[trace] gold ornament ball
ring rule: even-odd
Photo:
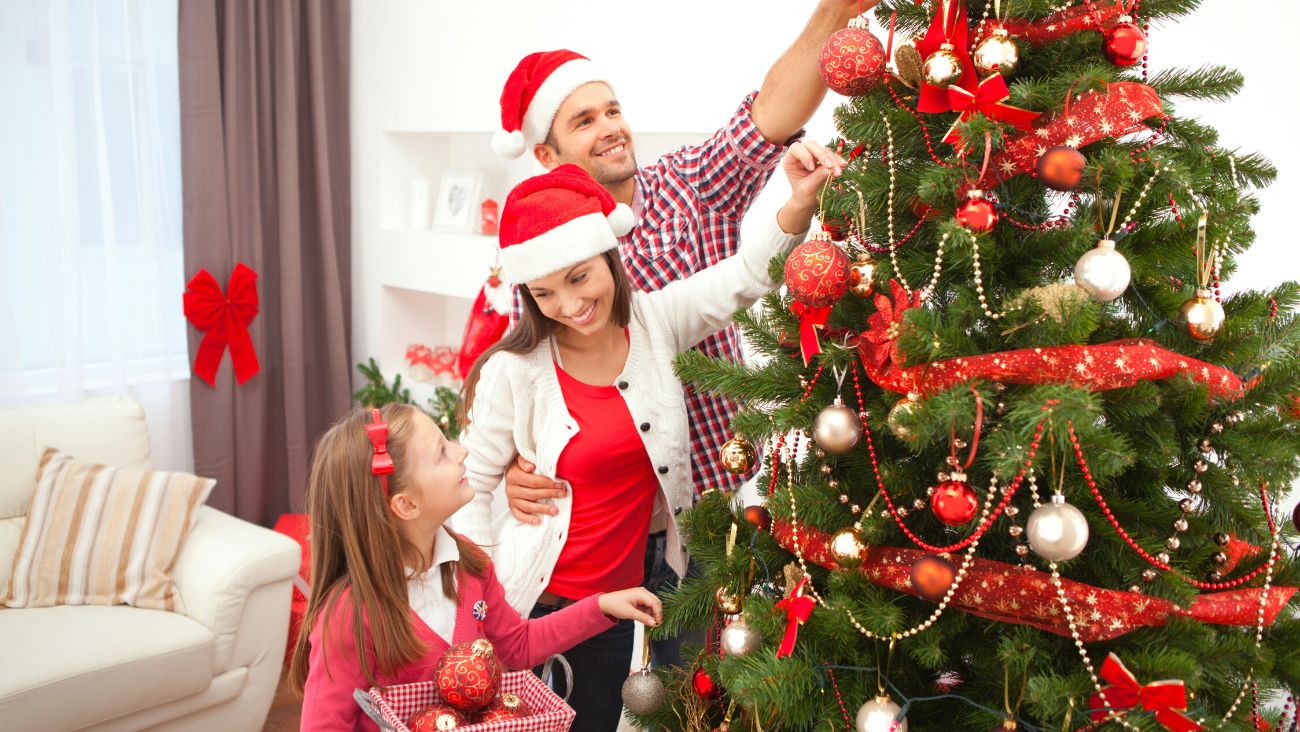
[[[904,422],[912,417],[920,406],[919,394],[909,394],[897,402],[891,409],[887,418],[887,424],[892,434],[897,438],[905,442],[914,441],[917,437],[914,431]]]
[[[1019,61],[1019,53],[1016,44],[1010,39],[1009,34],[1004,28],[998,28],[988,37],[980,41],[973,51],[972,58],[975,69],[981,77],[985,77],[995,72],[1005,77],[1012,76],[1018,67]]]
[[[731,474],[740,475],[748,473],[752,468],[757,458],[757,453],[752,443],[742,436],[736,435],[727,441],[720,450],[719,460],[724,469]]]
[[[718,587],[715,593],[715,598],[718,608],[723,614],[730,615],[736,615],[743,611],[743,602],[739,593],[732,593],[725,587]]]
[[[1223,308],[1214,298],[1212,292],[1205,290],[1198,290],[1196,295],[1181,306],[1179,312],[1179,319],[1184,325],[1191,336],[1196,340],[1203,342],[1211,341],[1222,327],[1226,317]]]
[[[840,455],[847,453],[857,444],[863,434],[863,427],[859,416],[837,399],[835,403],[823,409],[816,417],[813,426],[813,439],[819,447],[829,454]]]
[[[856,529],[850,527],[839,530],[833,534],[828,544],[828,548],[835,561],[842,567],[848,569],[859,567],[862,563],[866,547]]]
[[[934,52],[925,60],[923,68],[923,76],[925,83],[943,89],[960,80],[964,71],[962,61],[954,52],[955,47],[951,44],[943,43],[939,50]]]
[[[873,280],[878,263],[868,256],[864,255],[850,265],[849,274],[849,291],[855,296],[861,298],[868,298],[873,292]]]

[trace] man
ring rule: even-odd
[[[636,164],[633,135],[609,81],[586,58],[567,50],[537,53],[524,58],[508,79],[501,100],[503,129],[494,136],[493,147],[502,155],[513,158],[529,152],[548,170],[569,162],[584,168],[620,202],[631,206],[638,219],[635,228],[619,242],[632,284],[646,291],[656,290],[734,254],[739,242],[739,223],[785,153],[825,97],[826,88],[820,77],[818,55],[827,38],[857,13],[874,7],[880,0],[821,0],[800,35],[769,71],[758,93],[747,96],[728,124],[700,145],[684,147],[641,169]],[[728,399],[687,390],[687,410],[692,439],[691,465],[697,489],[716,488],[735,490],[745,479],[722,470],[716,455],[727,438],[735,406]],[[564,487],[544,476],[533,475],[534,466],[519,458],[505,477],[510,510],[519,521],[539,525],[540,515],[557,513],[547,500],[564,496]],[[664,558],[666,516],[657,516],[647,548],[645,584],[655,591],[675,578]],[[842,173],[845,162],[816,142],[808,142],[785,162],[788,167],[803,166],[805,175],[824,165]],[[729,326],[697,346],[704,354],[736,361],[741,357],[737,332]],[[680,663],[675,643],[654,647],[657,663]]]

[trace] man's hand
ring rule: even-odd
[[[510,510],[517,520],[532,525],[540,525],[540,515],[555,515],[559,512],[556,507],[540,502],[546,499],[563,497],[567,494],[564,486],[546,477],[535,475],[536,466],[518,455],[506,475],[506,494]]]

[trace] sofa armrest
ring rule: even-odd
[[[284,616],[262,621],[289,624],[290,580],[297,574],[300,564],[300,549],[296,542],[286,536],[241,520],[205,505],[200,510],[173,566],[171,576],[179,591],[184,614],[210,629],[214,635],[214,674],[228,670],[247,596],[256,589],[274,583],[284,583]]]

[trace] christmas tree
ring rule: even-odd
[[[1294,703],[1279,717],[1266,704],[1300,687],[1299,565],[1291,555],[1300,519],[1279,503],[1299,473],[1297,285],[1221,298],[1219,286],[1252,243],[1253,190],[1269,184],[1276,171],[1258,154],[1221,148],[1213,128],[1176,114],[1179,99],[1228,100],[1243,84],[1239,73],[1218,66],[1149,74],[1144,53],[1152,22],[1171,34],[1196,0],[987,2],[887,0],[875,12],[890,36],[875,39],[860,19],[832,37],[822,55],[823,77],[848,99],[837,111],[838,149],[853,162],[823,194],[822,231],[771,267],[787,286],[737,321],[764,362],[746,367],[684,353],[677,366],[684,381],[744,403],[721,457],[740,472],[758,460],[764,505],[738,509],[732,497],[712,492],[681,518],[699,572],[669,595],[661,634],[705,626],[710,632],[684,668],[656,670],[668,691],[666,703],[628,705],[643,720],[670,729],[1083,730],[1295,729]]]

